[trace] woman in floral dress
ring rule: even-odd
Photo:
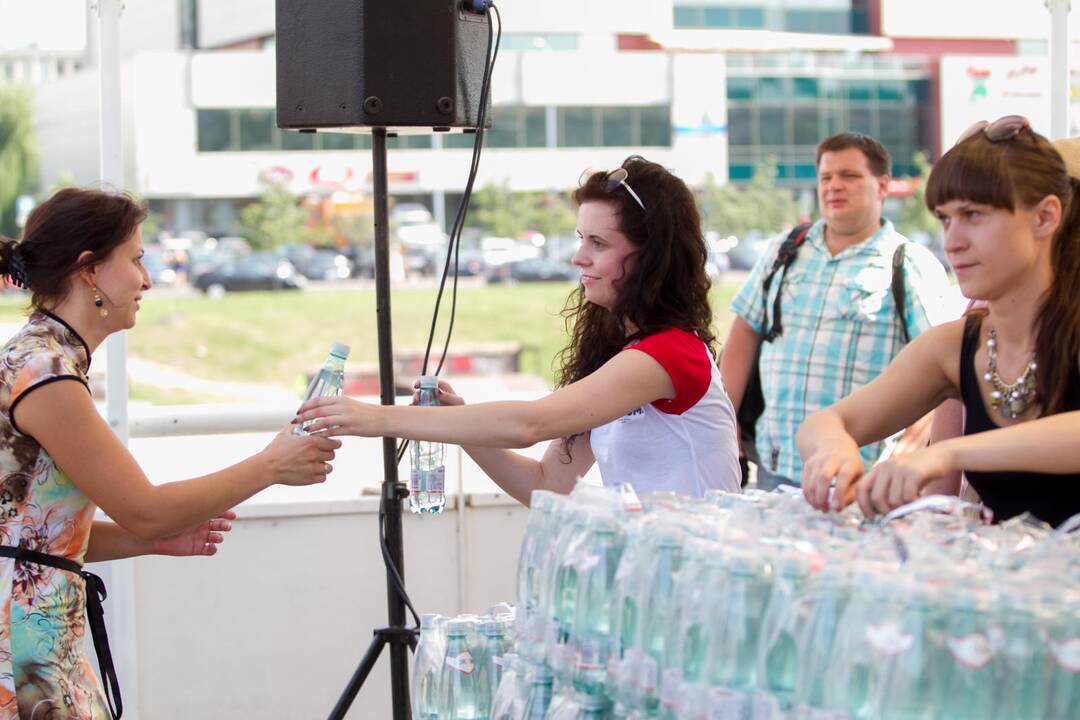
[[[86,384],[92,353],[110,333],[134,327],[139,302],[151,283],[141,262],[142,242],[139,226],[146,212],[126,195],[64,188],[31,213],[21,241],[0,240],[0,273],[31,292],[32,313],[27,323],[0,351],[0,719],[106,719],[123,711],[111,676],[108,701],[84,653],[86,595],[98,592],[97,579],[79,571],[81,563],[150,554],[213,555],[235,516],[229,508],[272,484],[306,485],[324,480],[338,442],[325,438],[293,436],[286,428],[262,452],[224,470],[189,480],[153,486],[98,412]],[[96,507],[101,507],[113,521],[94,520]]]

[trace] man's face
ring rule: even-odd
[[[828,228],[841,234],[852,234],[879,222],[882,204],[885,197],[888,183],[888,175],[875,176],[869,166],[868,160],[861,150],[855,147],[823,153],[818,166],[818,197],[822,216],[825,220]]]

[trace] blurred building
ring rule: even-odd
[[[912,174],[917,151],[935,155],[955,136],[954,125],[982,108],[954,87],[1021,68],[1030,84],[1043,80],[1049,16],[1040,0],[949,0],[663,0],[629,3],[619,0],[580,0],[571,13],[552,3],[500,0],[505,30],[493,85],[494,126],[487,135],[478,184],[506,181],[513,190],[561,191],[573,186],[584,168],[612,167],[633,151],[666,164],[692,184],[701,184],[709,172],[719,180],[746,181],[761,162],[776,159],[780,181],[812,196],[815,144],[838,130],[858,130],[880,138],[893,154],[896,175]],[[351,196],[371,186],[370,137],[362,134],[281,132],[275,126],[274,3],[270,0],[237,0],[226,4],[191,0],[145,0],[127,5],[121,20],[127,184],[162,214],[168,229],[228,232],[239,208],[273,183],[300,193]],[[96,74],[82,71],[39,87],[36,118],[45,188],[67,172],[79,183],[96,179]],[[472,137],[454,134],[405,136],[390,140],[390,191],[396,198],[425,202],[446,225],[466,180]],[[1009,91],[986,81],[983,88],[1009,106]],[[1013,10],[994,13],[994,4]]]
[[[12,84],[35,87],[71,74],[93,61],[88,55],[87,26],[79,7],[68,0],[38,0],[38,8],[26,13],[22,0],[0,0],[0,84]]]

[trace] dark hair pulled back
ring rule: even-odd
[[[0,274],[10,277],[14,283],[30,291],[32,307],[39,309],[51,308],[64,299],[70,289],[72,276],[80,270],[104,261],[115,248],[129,239],[146,216],[146,210],[132,197],[125,193],[73,188],[66,188],[58,191],[30,212],[20,241],[0,238]],[[80,256],[87,251],[93,254],[80,261]]]

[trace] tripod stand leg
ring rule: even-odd
[[[375,664],[387,640],[383,635],[376,633],[369,647],[330,715],[328,720],[343,720],[357,693]]]
[[[385,519],[385,540],[392,569],[387,567],[387,585],[389,626],[376,630],[376,636],[330,716],[331,720],[340,720],[345,714],[382,650],[382,646],[389,643],[393,720],[410,720],[411,712],[409,693],[409,649],[416,646],[416,629],[406,627],[406,609],[404,599],[397,591],[391,571],[395,568],[399,578],[404,576],[402,525],[403,499],[408,497],[408,488],[398,481],[395,438],[383,438],[384,477],[380,516]],[[376,127],[372,132],[373,180],[375,247],[376,310],[381,404],[395,405],[390,302],[389,253],[389,229],[386,150],[387,128]]]

